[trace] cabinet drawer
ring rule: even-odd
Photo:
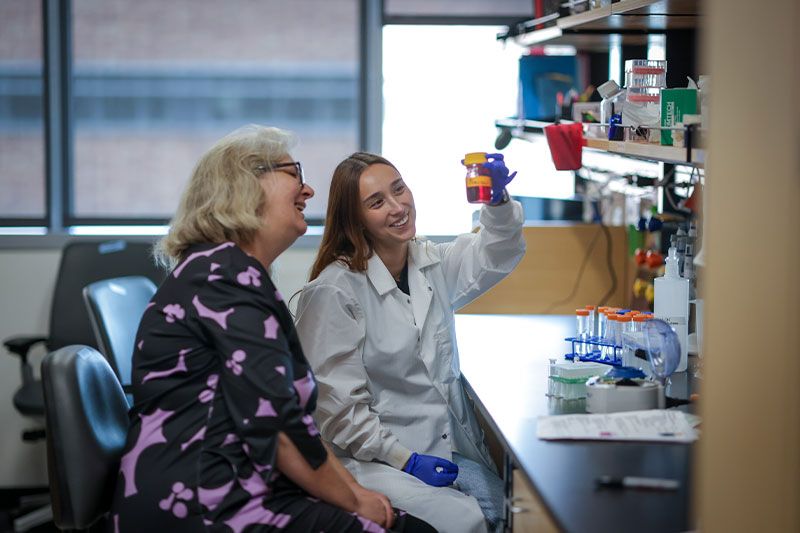
[[[512,473],[512,494],[510,510],[511,533],[556,533],[560,531],[550,517],[534,490],[518,469],[514,469]]]

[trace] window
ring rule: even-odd
[[[472,215],[478,206],[467,203],[464,180],[465,170],[460,162],[466,152],[493,151],[498,131],[493,124],[496,119],[516,116],[520,49],[509,42],[505,48],[495,38],[503,28],[492,26],[442,26],[386,25],[383,32],[384,115],[383,130],[383,154],[399,168],[414,195],[417,208],[417,231],[421,234],[456,234],[471,230]],[[515,139],[502,151],[510,169],[520,172],[507,189],[515,195],[567,198],[574,194],[574,177],[572,172],[559,172],[554,169],[547,143],[542,137],[530,142]]]
[[[309,182],[316,192],[307,212],[308,218],[324,219],[330,173],[338,161],[358,147],[358,6],[356,0],[313,1],[179,0],[142,0],[132,3],[121,0],[82,0],[73,2],[73,82],[74,146],[73,219],[168,218],[174,211],[181,192],[196,160],[210,145],[225,134],[247,123],[277,126],[297,132],[301,140],[293,155],[303,162]]]
[[[161,224],[173,214],[195,162],[213,142],[233,130],[248,123],[276,126],[296,132],[301,140],[292,155],[303,162],[308,182],[317,191],[306,212],[309,221],[324,219],[330,174],[336,163],[359,148],[359,0],[257,0],[169,0],[83,0],[46,3],[32,0],[5,0],[0,3],[0,186],[0,217],[5,225],[47,225],[49,218],[55,227],[91,224]],[[66,112],[44,113],[43,87],[53,87],[57,97],[69,94]],[[49,128],[57,137],[49,156],[57,158],[48,175],[45,123],[54,116],[65,120],[66,128]],[[71,75],[69,84],[50,79],[42,66],[56,64]],[[52,56],[45,58],[43,31],[47,37]],[[56,13],[42,12],[42,5],[59,9]],[[47,196],[48,176],[55,200]]]
[[[43,107],[43,92],[42,11],[40,2],[25,0],[6,0],[0,3],[0,191],[0,217],[4,224],[21,224],[44,225],[45,209],[45,161]]]

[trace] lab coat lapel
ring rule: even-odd
[[[367,276],[370,282],[374,287],[379,295],[383,296],[398,286],[380,258],[375,252],[372,256],[368,261],[367,268]]]
[[[425,268],[433,264],[439,262],[427,252],[425,243],[414,240],[409,245],[409,288],[411,293],[412,309],[417,326],[422,330],[432,301],[433,293],[433,289],[425,275]]]

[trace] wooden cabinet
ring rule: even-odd
[[[627,258],[628,240],[626,228],[619,226],[607,227],[607,234],[600,225],[577,223],[523,227],[523,233],[527,247],[527,253],[515,270],[493,288],[459,311],[466,314],[574,314],[574,310],[599,301],[613,288],[606,302],[621,305],[627,298],[628,280],[630,276]]]
[[[536,492],[519,470],[514,469],[512,473],[512,492],[509,502],[510,507],[509,514],[511,522],[509,530],[513,533],[557,533],[561,530],[556,526]]]

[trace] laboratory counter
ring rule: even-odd
[[[577,441],[546,441],[537,439],[537,416],[585,412],[585,400],[558,400],[547,396],[549,358],[562,359],[571,348],[565,338],[575,334],[575,317],[544,315],[476,315],[456,314],[456,327],[461,367],[468,391],[474,398],[476,407],[498,439],[506,457],[506,462],[531,491],[535,503],[532,508],[520,508],[516,487],[510,517],[515,523],[512,531],[527,531],[520,523],[536,523],[536,527],[573,533],[590,532],[679,532],[691,530],[690,504],[692,445],[669,443]],[[596,489],[596,479],[607,475],[616,477],[631,476],[677,479],[680,484],[679,490]],[[667,390],[667,396],[686,399],[695,390],[694,370],[673,375]]]

